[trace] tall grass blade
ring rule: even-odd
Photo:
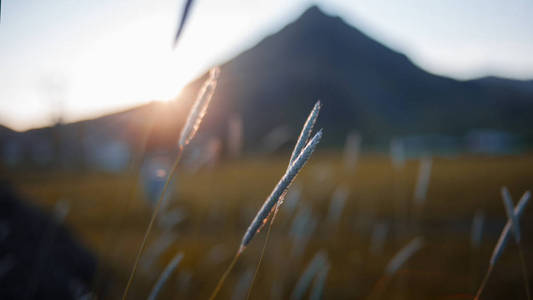
[[[338,186],[334,192],[331,199],[327,219],[328,223],[336,225],[340,220],[346,201],[349,195],[348,189],[342,186]]]
[[[288,169],[290,167],[302,152],[302,150],[308,141],[317,119],[320,111],[321,105],[320,101],[317,101],[303,126],[290,158]],[[248,298],[250,297],[254,282],[261,265],[262,260],[269,240],[269,234],[273,225],[276,216],[280,207],[283,203],[288,191],[287,188],[281,195],[274,208],[270,213],[271,217],[266,238],[265,239],[261,254],[248,294]],[[300,191],[299,189],[293,192],[295,193],[288,204],[289,214],[292,214],[300,196]]]
[[[183,129],[182,129],[178,146],[178,152],[171,168],[167,176],[167,179],[164,185],[159,198],[153,210],[152,215],[137,254],[127,283],[121,299],[123,300],[127,299],[129,289],[135,277],[138,264],[146,246],[147,241],[152,228],[159,211],[170,182],[182,157],[184,148],[194,136],[207,110],[207,107],[216,87],[216,81],[219,75],[219,68],[215,68],[210,71],[209,78],[202,88],[188,116],[187,121]]]
[[[180,36],[184,28],[186,20],[187,20],[190,10],[193,0],[186,0],[183,9],[181,17],[178,26],[174,41],[174,47],[176,46]]]
[[[181,261],[183,257],[183,253],[180,252],[171,260],[162,273],[158,279],[151,292],[148,298],[148,300],[155,300],[157,297],[161,289]]]
[[[511,226],[511,222],[512,221],[508,220],[501,232],[500,236],[496,245],[493,251],[493,253],[489,262],[490,265],[495,265],[498,260],[503,252],[507,244],[508,240],[510,236]],[[514,214],[518,220],[520,219],[525,207],[528,203],[530,198],[530,193],[528,190],[522,197],[518,203],[514,210]]]
[[[229,273],[232,269],[241,254],[253,238],[262,228],[268,221],[271,215],[268,233],[269,232],[278,209],[295,177],[303,167],[314,151],[322,136],[322,128],[309,140],[310,135],[317,118],[320,107],[320,100],[314,106],[304,125],[290,159],[288,168],[283,176],[263,204],[247,229],[241,241],[241,243],[234,259],[219,281],[214,291],[210,296],[210,300],[215,298]],[[248,292],[249,297],[253,284],[261,263],[268,240],[269,234],[267,234],[260,258]]]
[[[298,300],[302,298],[311,283],[313,278],[317,272],[324,268],[327,264],[327,256],[325,252],[319,251],[313,258],[305,270],[302,274],[295,287],[291,295],[290,300]]]
[[[154,264],[157,258],[161,256],[172,244],[174,244],[177,239],[177,235],[170,232],[164,232],[149,246],[145,252],[141,266],[142,266],[143,270],[148,271]]]
[[[405,163],[405,155],[404,144],[401,138],[395,138],[391,140],[390,145],[390,157],[394,168],[397,169],[401,169],[404,167]]]
[[[291,252],[291,257],[296,258],[302,255],[318,223],[316,219],[313,215],[311,209],[307,206],[303,206],[294,218],[289,234],[293,239],[293,246]]]
[[[478,210],[475,214],[472,221],[471,232],[471,244],[472,248],[478,249],[480,247],[483,233],[484,214],[482,211]]]
[[[139,188],[139,183],[142,176],[141,166],[145,155],[147,142],[155,122],[157,110],[153,107],[149,114],[149,118],[143,127],[141,132],[140,141],[136,148],[135,154],[130,161],[128,168],[130,172],[136,173],[136,178],[135,183],[132,188],[129,189],[127,196],[116,196],[119,200],[119,206],[120,208],[116,214],[116,218],[118,226],[107,229],[105,233],[105,244],[112,245],[116,234],[118,234],[119,228],[123,228],[123,226],[127,212],[129,212],[132,200],[137,193]],[[103,269],[102,262],[98,260],[96,268],[96,275],[93,280],[92,284],[94,293],[97,294],[102,285]],[[116,245],[111,248],[111,256],[116,257],[118,250]]]
[[[315,279],[313,287],[311,291],[310,300],[321,300],[323,296],[323,292],[327,275],[329,270],[329,266],[325,266],[317,275]]]
[[[489,266],[487,271],[479,288],[474,299],[475,300],[479,299],[486,285],[496,263],[499,259],[503,252],[507,244],[510,234],[513,220],[509,219],[502,230],[502,231],[489,261]],[[519,220],[525,208],[529,201],[531,193],[528,190],[521,198],[516,206],[513,211],[514,218]],[[526,290],[528,293],[529,298],[529,289],[526,285]],[[526,274],[524,271],[524,275],[526,278]]]
[[[423,240],[421,237],[417,237],[412,240],[397,253],[391,260],[387,266],[385,272],[388,276],[392,276],[404,265],[407,260],[423,246]]]
[[[399,251],[396,254],[389,262],[387,266],[383,275],[376,283],[369,294],[368,299],[380,299],[392,277],[423,245],[423,240],[421,237],[417,237],[412,240]]]
[[[506,187],[503,187],[501,191],[502,196],[506,214],[511,225],[511,229],[514,235],[515,239],[517,243],[520,243],[520,229],[518,219],[516,215],[514,213],[514,206],[510,193]]]
[[[386,223],[379,223],[375,225],[372,232],[370,245],[369,249],[372,254],[377,255],[381,254],[383,251],[384,246],[386,239],[388,231],[388,224]]]
[[[355,169],[358,158],[360,153],[361,143],[361,137],[357,132],[352,132],[347,135],[345,144],[344,148],[343,157],[344,167],[346,171],[352,171]]]
[[[508,220],[511,224],[511,229],[514,235],[515,241],[518,247],[522,270],[525,283],[525,289],[528,300],[529,300],[531,296],[530,297],[529,279],[522,247],[521,242],[520,230],[519,219],[514,213],[514,207],[511,196],[507,188],[503,186],[502,191],[502,196]]]
[[[420,162],[420,166],[415,192],[415,205],[421,205],[425,202],[428,189],[430,180],[431,173],[432,161],[430,157],[424,157]]]
[[[243,121],[240,115],[235,114],[230,117],[228,121],[228,152],[231,158],[235,158],[239,157],[241,153],[243,145]]]

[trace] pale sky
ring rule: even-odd
[[[333,1],[283,0],[196,0],[181,40],[174,51],[171,46],[184,0],[98,0],[86,1],[64,0],[3,0],[0,27],[0,124],[19,130],[48,125],[54,116],[60,114],[68,121],[92,117],[155,100],[167,100],[176,96],[184,85],[211,66],[225,61],[245,50],[294,19],[312,4],[317,4],[330,15],[338,15],[364,32],[393,49],[404,53],[416,64],[430,72],[460,79],[468,79],[488,75],[525,79],[533,79],[533,0],[451,0],[439,1],[417,0],[337,0]]]

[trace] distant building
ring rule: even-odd
[[[518,147],[517,138],[513,134],[503,131],[487,129],[477,129],[471,131],[466,135],[465,140],[468,152],[482,154],[509,154],[517,151]]]
[[[429,154],[445,156],[456,155],[462,151],[464,147],[460,138],[452,136],[435,134],[430,134],[426,135],[412,135],[399,138],[404,148],[405,156],[407,158],[417,158],[425,156]]]

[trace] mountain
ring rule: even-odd
[[[251,144],[256,143],[257,139],[281,124],[285,124],[295,132],[316,100],[320,99],[324,104],[319,123],[326,131],[326,142],[335,143],[341,142],[349,130],[357,129],[368,143],[387,141],[394,136],[425,134],[463,135],[472,129],[483,128],[508,131],[518,134],[528,134],[532,132],[525,125],[533,111],[533,83],[501,79],[487,80],[460,81],[431,74],[417,67],[404,55],[387,48],[346,23],[341,18],[328,16],[315,6],[305,11],[296,21],[288,25],[279,32],[264,39],[255,46],[222,65],[220,82],[212,103],[216,109],[205,125],[213,130],[221,127],[219,122],[230,113],[239,112],[244,118],[246,140]],[[190,88],[195,90],[200,82],[196,81]]]
[[[463,137],[473,130],[488,130],[492,132],[508,132],[517,136],[530,138],[533,132],[527,124],[533,112],[533,81],[517,81],[492,77],[466,81],[460,81],[428,73],[415,65],[404,55],[384,46],[337,17],[329,16],[314,6],[305,11],[300,17],[276,33],[265,38],[253,47],[221,65],[221,76],[214,96],[200,132],[204,135],[215,135],[225,139],[230,116],[239,115],[242,119],[246,149],[257,150],[263,147],[262,139],[275,129],[286,128],[294,138],[317,98],[324,103],[318,126],[325,129],[324,145],[340,145],[349,131],[356,130],[362,135],[365,145],[386,145],[394,136],[437,135]],[[148,145],[149,149],[170,149],[174,147],[188,110],[206,76],[204,75],[190,83],[173,103],[151,104],[101,118],[65,125],[58,129],[53,127],[26,132],[27,136],[47,135],[69,140],[69,153],[74,152],[81,137],[97,136],[99,140],[121,140],[132,145],[138,143],[151,117],[155,115],[156,120]]]

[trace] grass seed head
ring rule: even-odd
[[[262,228],[276,204],[291,184],[298,173],[303,167],[314,151],[322,136],[322,130],[319,130],[303,149],[299,155],[289,167],[272,192],[258,212],[252,222],[249,226],[242,240],[239,252],[243,251],[244,249],[249,243],[257,232]]]
[[[321,102],[317,101],[314,106],[307,119],[303,127],[296,144],[291,155],[290,162],[291,165],[300,153],[307,143],[311,135],[311,133],[318,117],[319,112],[321,108]]]
[[[180,148],[182,148],[189,143],[196,133],[206,113],[211,99],[214,93],[219,75],[220,71],[218,67],[217,67],[210,70],[209,77],[204,84],[200,90],[199,94],[187,118],[187,120],[181,132],[179,142],[178,144]]]

